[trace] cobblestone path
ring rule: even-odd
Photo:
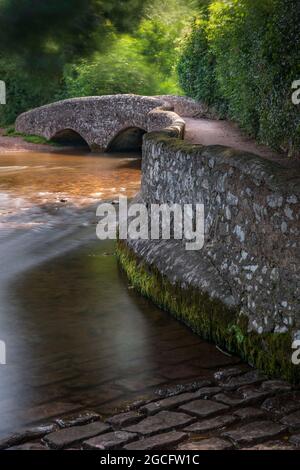
[[[201,380],[156,391],[152,399],[134,402],[123,412],[105,419],[93,411],[81,410],[74,414],[67,414],[51,421],[12,435],[0,441],[0,449],[40,450],[61,449],[83,449],[106,450],[118,449],[135,450],[158,450],[162,449],[199,450],[253,449],[257,450],[274,449],[293,450],[300,446],[300,390],[283,381],[277,380],[269,380],[256,370],[245,371],[244,367],[236,366],[223,369],[215,373],[213,380]]]

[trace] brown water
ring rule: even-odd
[[[0,435],[33,423],[48,421],[56,416],[78,408],[94,408],[106,416],[136,398],[152,396],[156,388],[184,382],[211,375],[216,368],[238,362],[233,358],[229,358],[196,336],[189,330],[133,291],[118,268],[114,254],[114,242],[99,242],[95,235],[95,208],[102,199],[115,199],[120,194],[132,196],[138,191],[140,182],[140,159],[136,156],[73,154],[12,153],[0,155],[0,337],[7,344],[7,365],[0,367]]]

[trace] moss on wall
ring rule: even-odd
[[[290,333],[265,333],[260,335],[255,332],[248,332],[248,320],[245,316],[241,316],[237,310],[231,310],[220,301],[215,299],[211,299],[208,295],[194,288],[184,288],[177,284],[173,284],[153,266],[149,266],[141,259],[122,241],[117,242],[117,257],[121,267],[125,272],[132,286],[143,295],[152,300],[155,304],[169,312],[192,329],[196,333],[206,340],[215,343],[223,349],[238,355],[247,362],[263,371],[270,377],[277,377],[286,379],[293,383],[300,383],[300,369],[291,362],[292,348],[291,350],[292,341]]]

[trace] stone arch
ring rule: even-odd
[[[86,147],[90,148],[88,143],[81,134],[74,130],[70,128],[65,128],[67,129],[62,129],[56,132],[55,133],[51,138],[52,141],[57,142],[63,145],[69,145],[79,147]]]
[[[106,148],[106,152],[113,152],[136,151],[140,151],[142,147],[143,136],[146,132],[146,130],[140,127],[134,126],[129,126],[122,129],[114,135],[109,142]]]

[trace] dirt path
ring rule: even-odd
[[[258,144],[255,140],[247,137],[233,122],[204,119],[184,118],[186,125],[186,129],[185,140],[193,144],[212,145],[222,145],[232,147],[236,149],[241,150],[259,155],[270,160],[277,161],[285,166],[300,167],[300,160],[291,160],[277,153],[268,147],[263,145]]]

